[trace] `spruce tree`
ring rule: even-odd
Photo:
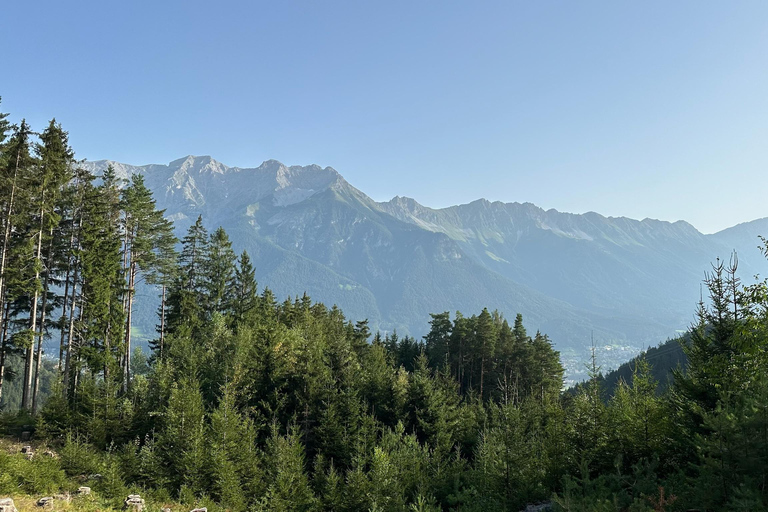
[[[632,373],[631,383],[621,381],[610,403],[609,413],[613,416],[613,430],[618,445],[624,455],[624,462],[626,469],[641,459],[651,460],[655,456],[659,457],[667,451],[669,435],[671,412],[666,406],[666,402],[656,395],[657,381],[651,376],[651,367],[646,358],[642,357],[636,360]]]
[[[83,229],[86,216],[86,205],[90,208],[93,204],[87,204],[88,199],[92,200],[97,196],[92,183],[95,176],[77,167],[75,179],[68,190],[69,214],[65,224],[65,230],[69,231],[69,251],[65,279],[65,295],[61,321],[60,353],[64,360],[59,362],[62,367],[62,389],[65,396],[69,395],[72,383],[70,379],[75,347],[76,336],[75,325],[77,317],[78,305],[81,317],[83,312],[84,298],[83,291]]]
[[[47,239],[44,260],[43,279],[41,296],[39,332],[35,360],[35,366],[31,408],[33,413],[37,413],[40,378],[40,371],[42,360],[42,347],[46,329],[46,315],[50,306],[48,302],[49,296],[49,291],[54,283],[52,273],[58,265],[54,253],[55,241],[54,232],[58,229],[62,209],[61,198],[65,187],[73,175],[72,166],[74,162],[74,153],[68,144],[68,134],[53,119],[40,137],[41,143],[38,147],[39,165],[41,170],[43,183],[43,191],[41,199],[48,203],[43,208],[48,210],[40,217],[45,229],[38,235],[42,238],[44,233]]]
[[[257,283],[255,277],[255,271],[251,263],[250,257],[244,250],[238,260],[234,275],[234,279],[230,299],[231,303],[229,307],[232,313],[233,319],[235,324],[242,321],[248,313],[256,307],[258,299],[257,288]]]
[[[7,137],[7,134],[11,127],[11,125],[7,118],[9,114],[7,113],[0,112],[0,148],[5,141]],[[2,102],[2,98],[0,96],[0,103]]]
[[[530,347],[534,363],[531,369],[531,380],[528,391],[531,395],[543,401],[545,396],[557,396],[560,392],[563,386],[563,381],[564,369],[560,361],[559,352],[554,350],[552,343],[548,336],[538,331],[531,342]]]
[[[162,358],[167,330],[166,323],[167,303],[168,290],[172,287],[178,276],[178,254],[176,250],[177,239],[173,233],[173,222],[163,218],[158,226],[155,251],[156,252],[154,266],[147,272],[147,282],[161,286],[160,296],[161,300],[158,310],[159,323],[157,330],[159,337],[156,341],[150,342],[150,346],[157,351],[160,358]]]
[[[177,490],[186,484],[195,494],[201,494],[207,488],[205,463],[205,406],[198,386],[193,377],[187,376],[173,383],[169,399],[162,415],[162,430],[159,436],[157,446],[162,456],[164,469],[167,476]]]
[[[470,387],[471,377],[466,370],[469,352],[468,340],[471,335],[473,326],[471,319],[463,316],[458,310],[455,315],[450,340],[450,351],[452,362],[452,372],[459,384],[460,393],[466,393]]]
[[[486,370],[492,371],[493,355],[494,355],[497,338],[497,334],[496,327],[490,314],[485,307],[475,321],[475,335],[476,339],[475,344],[479,351],[480,363],[480,396],[485,398],[484,385],[486,374]]]
[[[17,277],[26,270],[20,267],[22,261],[17,261],[15,265],[11,265],[12,252],[18,254],[23,245],[18,233],[22,231],[21,226],[25,222],[26,212],[26,195],[23,188],[34,161],[31,151],[31,129],[23,119],[21,124],[15,127],[10,140],[2,146],[0,162],[0,203],[2,210],[0,221],[2,228],[2,245],[0,249],[0,325],[1,331],[0,350],[0,396],[1,398],[7,362],[6,355],[9,347],[10,305],[9,282],[13,273]]]
[[[235,263],[237,259],[228,236],[223,228],[219,227],[210,237],[203,267],[203,284],[206,294],[206,310],[208,315],[215,313],[224,313],[226,309],[232,302],[229,296],[231,292],[235,276]]]
[[[535,355],[533,350],[531,338],[527,335],[527,331],[523,324],[523,317],[519,312],[516,316],[512,331],[514,339],[513,344],[513,364],[515,379],[515,385],[517,392],[521,398],[530,395],[534,380]]]
[[[197,220],[188,230],[187,234],[182,240],[183,249],[180,258],[182,285],[183,289],[194,292],[202,293],[204,285],[204,266],[208,251],[208,234],[202,222],[202,216],[198,216]]]
[[[438,314],[431,314],[430,331],[425,337],[426,351],[429,357],[430,363],[433,367],[440,367],[444,365],[449,365],[451,356],[450,349],[450,339],[452,327],[450,319],[450,315],[448,311]]]
[[[266,501],[268,509],[277,512],[303,512],[312,510],[317,502],[310,485],[305,466],[306,462],[304,449],[297,430],[293,429],[285,436],[280,435],[277,427],[273,426],[272,433],[268,442],[268,472],[270,484],[267,492]]]
[[[259,466],[261,455],[256,449],[256,440],[252,422],[241,415],[236,406],[233,385],[229,384],[224,386],[221,401],[210,417],[210,429],[206,438],[210,444],[211,470],[213,494],[223,504],[233,510],[245,510],[248,498],[256,497],[251,494],[260,491],[262,486],[262,476]]]
[[[182,250],[178,260],[179,264],[177,276],[168,294],[166,319],[168,332],[172,333],[181,328],[191,332],[195,330],[200,324],[203,311],[203,299],[205,295],[204,280],[204,267],[207,256],[208,234],[202,223],[202,219],[200,215],[194,224],[190,226],[186,234],[182,239]]]
[[[111,167],[102,175],[102,183],[97,187],[87,187],[81,236],[81,252],[82,280],[79,328],[80,334],[75,351],[78,359],[82,356],[92,371],[103,370],[104,383],[111,390],[115,381],[119,381],[122,350],[123,329],[125,325],[124,294],[125,285],[119,226],[121,211],[119,180]],[[74,354],[70,354],[67,361],[72,368]],[[65,369],[65,375],[70,378],[69,370]],[[77,372],[70,377],[77,379]]]
[[[165,251],[173,242],[170,224],[163,218],[164,211],[157,210],[151,191],[145,186],[142,174],[133,174],[130,185],[124,189],[122,194],[123,220],[123,235],[124,271],[126,275],[126,293],[125,302],[126,316],[125,337],[122,358],[122,382],[123,392],[127,392],[130,382],[131,332],[133,306],[136,284],[140,278],[139,273],[154,273],[158,265],[158,248],[162,239]]]

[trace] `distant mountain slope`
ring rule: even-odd
[[[673,370],[678,368],[685,369],[687,362],[687,358],[684,352],[682,343],[685,338],[676,338],[665,341],[656,347],[652,347],[613,370],[604,372],[602,382],[603,395],[607,399],[613,396],[620,383],[623,382],[631,386],[633,382],[633,375],[639,358],[645,359],[650,365],[652,378],[657,382],[657,392],[661,393],[669,388],[674,381]],[[571,388],[571,392],[576,392],[585,383],[581,383]]]
[[[642,310],[644,319],[664,325],[685,326],[698,295],[698,283],[711,262],[718,257],[727,258],[732,248],[722,238],[707,237],[685,222],[670,223],[648,219],[641,221],[624,218],[607,218],[595,213],[579,215],[543,210],[531,204],[491,202],[483,200],[440,210],[426,208],[408,198],[397,198],[381,205],[384,210],[401,219],[430,230],[442,232],[454,239],[469,254],[488,268],[504,276],[583,309],[612,316],[625,316],[627,312]]]
[[[272,287],[278,298],[307,292],[316,300],[339,305],[350,319],[369,318],[373,327],[421,336],[428,331],[429,312],[458,311],[475,314],[483,307],[496,308],[509,317],[522,312],[528,328],[548,333],[560,349],[588,346],[591,331],[601,342],[640,346],[652,344],[688,327],[698,297],[701,278],[715,257],[727,258],[732,249],[752,251],[745,269],[752,273],[764,261],[755,248],[758,233],[768,225],[760,222],[705,236],[687,223],[604,217],[595,213],[577,215],[543,210],[531,204],[479,201],[443,209],[426,208],[412,199],[398,197],[380,204],[346,182],[333,168],[287,166],[271,159],[257,168],[230,168],[208,157],[189,156],[164,165],[133,166],[105,161],[84,163],[95,174],[112,165],[123,177],[142,172],[160,207],[175,221],[179,236],[201,214],[208,229],[224,226],[238,250],[248,250],[255,262],[260,285]]]
[[[710,235],[706,235],[707,238],[729,249],[738,251],[739,262],[743,276],[751,277],[758,273],[765,277],[768,270],[765,258],[759,249],[763,244],[757,235],[768,237],[768,217],[742,223]]]

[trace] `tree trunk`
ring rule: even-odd
[[[71,304],[67,337],[64,371],[62,379],[65,391],[65,396],[67,396],[70,387],[71,369],[73,345],[75,318],[75,311],[77,303],[77,283],[79,271],[79,267],[76,263],[74,271],[73,282],[71,294]],[[81,297],[80,313],[82,316],[82,299]]]
[[[7,338],[10,308],[10,304],[9,304],[2,308],[4,314],[2,324],[0,324],[1,329],[0,338],[0,403],[2,400],[2,395],[5,372],[5,363],[7,343]]]
[[[70,381],[71,359],[72,345],[74,333],[75,311],[77,304],[77,289],[79,274],[79,262],[76,258],[72,263],[73,268],[72,287],[70,303],[69,323],[66,342],[64,372],[62,378],[64,398],[69,395]],[[77,228],[78,237],[82,228],[83,220],[82,209],[81,208]],[[82,301],[81,303],[81,314],[82,312]]]
[[[30,410],[31,401],[34,355],[34,341],[37,329],[37,314],[39,298],[39,293],[38,284],[40,277],[39,265],[35,272],[35,289],[31,305],[30,322],[30,329],[32,337],[32,345],[26,349],[25,375],[24,378],[24,387],[22,401],[22,409]],[[38,235],[38,240],[35,259],[37,262],[41,262],[42,250],[43,218],[44,214],[44,210],[41,206],[41,226]]]
[[[165,311],[166,289],[166,285],[163,283],[162,288],[161,304],[160,315],[160,328],[159,351],[159,357],[161,361],[163,357],[164,340],[165,328]]]
[[[5,303],[5,276],[9,241],[12,229],[11,217],[13,213],[13,209],[15,197],[17,176],[20,162],[20,149],[17,156],[11,188],[10,196],[6,207],[3,230],[3,240],[2,251],[0,254],[0,323],[6,330],[7,322],[7,315],[8,313],[4,307]],[[3,337],[3,343],[5,343],[5,337]],[[1,370],[4,371],[4,365]]]
[[[483,356],[481,360],[481,365],[480,386],[480,395],[481,401],[484,397],[483,396],[484,372],[485,356]]]
[[[63,366],[66,337],[65,323],[67,319],[67,307],[71,304],[70,308],[74,308],[74,302],[70,302],[69,297],[70,278],[72,277],[72,252],[74,245],[74,239],[75,229],[74,231],[74,225],[71,231],[69,245],[67,253],[67,268],[65,280],[65,287],[63,297],[62,314],[60,322],[60,337],[59,356],[57,366],[59,373],[63,372]]]
[[[45,325],[47,302],[50,280],[50,275],[52,266],[53,240],[53,230],[51,230],[49,244],[47,250],[45,279],[44,284],[40,320],[40,333],[37,346],[36,361],[32,399],[32,411],[35,415],[37,410],[39,391],[39,384],[42,355],[42,347],[45,335]]]
[[[73,388],[72,398],[76,397],[76,392],[79,378],[80,374],[80,355],[78,350],[77,352],[77,370],[74,374],[73,379]],[[84,311],[84,298],[81,293],[80,300],[80,306],[79,311],[78,320],[82,322]],[[71,347],[74,348],[79,348],[79,342],[77,347]],[[68,358],[68,364],[70,359]]]
[[[136,272],[136,268],[135,263],[131,262],[129,269],[129,279],[127,295],[126,328],[125,339],[123,373],[123,393],[127,393],[130,384],[129,379],[130,379],[131,333],[132,309]]]

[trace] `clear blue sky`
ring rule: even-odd
[[[706,233],[768,214],[768,1],[753,1],[461,1],[218,1],[41,1],[5,2],[0,10],[0,108],[18,121],[23,115],[39,129],[54,115],[68,131],[78,157],[94,160],[106,158],[134,164],[165,163],[188,154],[210,155],[228,165],[255,166],[272,157],[288,164],[316,164],[337,168],[351,183],[379,201],[403,194],[435,208],[483,198],[534,203],[545,208],[638,218],[685,219]]]

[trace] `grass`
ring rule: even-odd
[[[21,442],[16,439],[0,438],[0,498],[12,498],[19,512],[86,512],[121,511],[123,502],[127,495],[137,491],[127,488],[115,497],[101,494],[93,483],[84,475],[67,475],[63,469],[61,459],[56,449],[40,441]],[[163,493],[139,490],[138,493],[146,500],[145,512],[154,512],[166,508],[176,511],[190,511],[195,506],[186,506],[176,502],[169,501]],[[41,497],[61,497],[54,500],[52,505],[45,508],[37,506],[37,502]],[[21,452],[22,447],[28,445],[33,448],[34,456],[30,460]],[[93,486],[90,495],[78,495],[77,490],[80,486]]]

